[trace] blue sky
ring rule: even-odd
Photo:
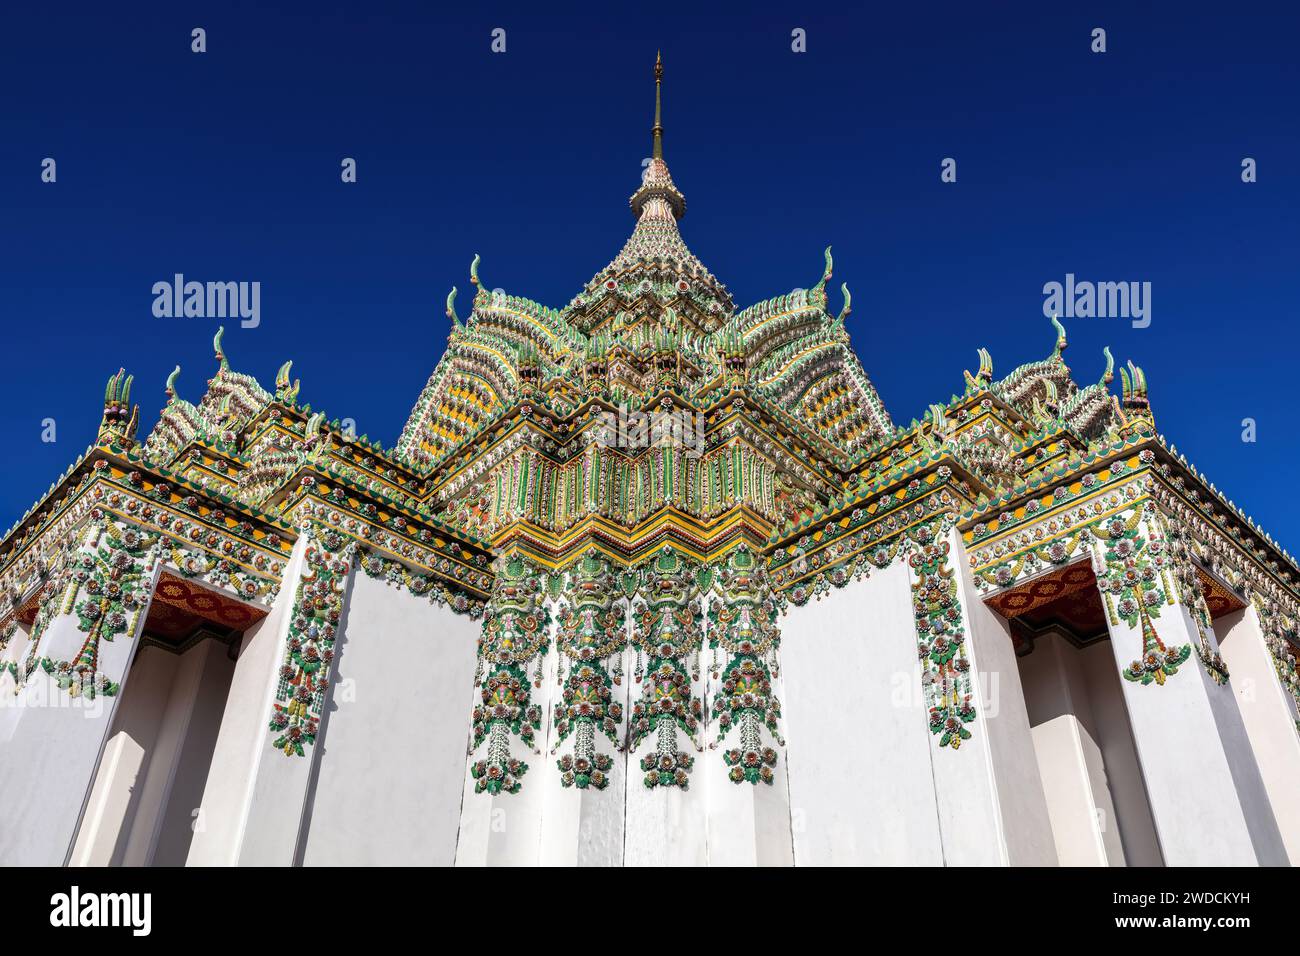
[[[215,367],[210,348],[215,320],[153,317],[151,285],[172,277],[261,282],[261,326],[226,332],[231,364],[270,385],[279,363],[292,357],[304,400],[391,446],[447,340],[442,303],[452,284],[468,290],[468,262],[477,251],[486,283],[560,307],[619,249],[634,224],[626,205],[649,149],[655,50],[664,50],[665,155],[689,206],[681,228],[689,245],[743,306],[817,281],[826,244],[853,293],[852,340],[894,420],[905,423],[958,390],[979,346],[991,349],[997,375],[1050,352],[1054,335],[1041,310],[1046,281],[1150,281],[1152,324],[1141,330],[1118,318],[1069,321],[1069,364],[1084,383],[1101,375],[1103,345],[1145,367],[1158,426],[1230,497],[1293,551],[1300,545],[1300,516],[1280,487],[1298,459],[1293,394],[1298,236],[1296,10],[1279,5],[929,3],[850,12],[798,3],[539,6],[399,4],[172,4],[7,6],[0,31],[0,314],[8,457],[0,476],[0,529],[18,517],[95,435],[105,379],[122,364],[134,373],[145,433],[164,403],[163,380],[179,362],[181,395],[197,401]],[[358,183],[340,182],[341,158],[357,159]],[[208,53],[189,51],[193,27],[206,28]],[[1242,158],[1258,161],[1258,183],[1241,183]],[[1107,53],[1090,52],[1092,28],[1107,29]],[[943,158],[957,159],[957,183],[940,183]],[[44,157],[57,159],[57,183],[39,181]],[[493,28],[506,29],[506,53],[490,52]],[[792,29],[806,30],[807,53],[791,52]],[[1256,420],[1257,441],[1242,442],[1242,419]],[[56,420],[57,442],[41,441],[45,418]]]

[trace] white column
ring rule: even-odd
[[[200,816],[186,865],[289,865],[300,861],[301,839],[315,765],[323,745],[328,721],[322,719],[315,743],[303,743],[303,755],[288,754],[272,745],[279,735],[269,727],[291,629],[298,611],[299,583],[318,574],[305,560],[308,547],[321,547],[305,532],[295,544],[272,611],[245,633],[204,790]],[[352,576],[350,552],[345,555],[327,553],[331,561],[345,561],[349,569],[336,580],[342,591],[341,606],[345,609]],[[332,705],[327,693],[324,714],[327,718]]]
[[[1295,798],[1300,789],[1300,736],[1296,728],[1297,711],[1294,699],[1278,680],[1275,663],[1268,647],[1258,612],[1252,603],[1243,609],[1227,615],[1215,622],[1215,632],[1220,635],[1220,650],[1231,677],[1231,683],[1250,744],[1255,755],[1288,856],[1293,861],[1300,861],[1300,802]]]
[[[689,769],[687,786],[645,786],[647,771],[642,768],[642,761],[655,752],[659,733],[665,733],[666,722],[644,737],[629,753],[626,785],[625,866],[703,866],[708,864],[708,780],[703,748],[708,738],[705,723],[701,720],[694,744],[683,729],[676,730],[677,748],[693,757],[693,766]],[[708,651],[701,649],[700,679],[689,681],[692,698],[704,704],[705,678],[703,660]],[[629,691],[629,721],[632,708],[643,695],[644,685],[633,681]]]
[[[1123,849],[1124,863],[1128,866],[1164,866],[1147,797],[1123,695],[1123,680],[1116,668],[1108,641],[1100,641],[1078,651],[1077,658],[1092,711],[1091,732],[1100,748],[1106,772],[1108,789],[1117,816],[1103,821],[1102,831],[1117,828]]]
[[[156,647],[144,647],[132,663],[130,692],[119,703],[112,726],[112,733],[101,760],[70,862],[73,866],[106,866],[121,862],[131,825],[138,815],[146,778],[159,733],[165,726],[164,718],[179,656]]]
[[[1198,659],[1199,629],[1182,605],[1169,603],[1167,595],[1172,584],[1155,574],[1156,590],[1116,590],[1128,572],[1147,579],[1154,565],[1145,521],[1121,535],[1125,520],[1115,519],[1113,539],[1105,527],[1097,547],[1097,570],[1106,603],[1111,647],[1117,669],[1132,672],[1132,664],[1150,650],[1178,657],[1189,651],[1174,673],[1150,671],[1149,683],[1125,678],[1122,688],[1161,851],[1167,866],[1285,865],[1287,857],[1231,685],[1218,685]],[[1148,642],[1137,601],[1146,602],[1145,593],[1155,602],[1145,616],[1166,650],[1161,652]]]
[[[616,747],[598,729],[594,729],[596,750],[612,757],[605,788],[562,786],[562,774],[557,762],[561,755],[573,752],[577,728],[555,753],[557,743],[552,708],[547,715],[548,736],[536,782],[543,790],[543,812],[539,862],[549,866],[620,866],[624,859],[625,797],[629,779],[639,786],[640,775],[635,766],[629,770],[626,748],[630,682],[630,656],[626,649],[623,653],[623,678],[612,690],[612,700],[622,706],[623,719],[618,723],[616,734],[621,746]],[[546,679],[557,695],[561,691],[555,678],[560,655],[556,652],[549,661]]]
[[[542,729],[535,731],[535,746],[530,747],[518,736],[511,733],[508,744],[511,755],[527,764],[527,770],[519,779],[519,790],[514,793],[476,792],[476,781],[466,767],[487,756],[491,741],[488,737],[472,751],[460,771],[462,781],[461,814],[455,861],[456,866],[530,866],[538,864],[541,851],[543,810],[547,802],[547,789],[558,784],[547,772],[549,742],[551,701],[555,680],[555,621],[551,621],[551,645],[542,662],[540,687],[529,687],[530,702],[538,706],[542,717]],[[472,706],[480,701],[480,688],[475,684],[464,699],[464,727],[470,730]]]
[[[781,649],[748,658],[728,650],[727,643],[737,647],[735,635],[728,637],[723,617],[715,622],[709,613],[725,614],[728,595],[723,589],[709,594],[705,620],[705,648],[716,638],[720,646],[705,653],[706,701],[706,742],[699,783],[707,790],[708,861],[710,866],[789,866],[794,864],[788,757],[784,744],[785,718],[778,718],[775,734],[764,719],[745,726],[750,716],[733,717],[724,737],[718,707],[730,701],[725,689],[729,675],[735,678],[738,689],[767,670],[771,686],[771,698],[783,705],[786,698],[780,666]],[[768,747],[776,754],[775,766],[748,767],[728,765],[726,754],[743,755],[747,744],[765,754]],[[757,782],[735,779],[744,769],[760,771]],[[765,619],[764,606],[754,606],[752,620]],[[778,616],[771,622],[779,633],[782,622]],[[767,783],[761,772],[771,771],[771,783]],[[715,636],[711,629],[715,627],[723,629]],[[743,670],[752,666],[749,677]],[[733,671],[733,659],[740,661]]]
[[[977,696],[975,718],[968,726],[972,736],[955,752],[939,745],[940,736],[932,738],[934,772],[947,865],[1056,865],[1058,860],[1012,639],[1006,621],[983,603],[971,575],[970,564],[959,534],[953,529],[943,537],[949,548],[947,563],[953,574],[966,636],[966,652]],[[913,568],[914,584],[919,582],[918,570]]]
[[[792,866],[794,861],[788,754],[786,748],[771,744],[778,754],[776,765],[772,769],[773,783],[734,782],[729,775],[732,769],[725,761],[724,752],[739,747],[739,728],[733,726],[725,739],[716,746],[706,746],[698,771],[698,782],[708,793],[707,812],[708,862],[710,866]],[[784,703],[785,698],[783,678],[772,679],[773,694]],[[717,721],[714,716],[706,732],[711,743],[717,736]],[[708,705],[712,707],[714,695],[710,694]],[[783,720],[780,725],[783,736],[785,728]],[[710,681],[711,689],[718,683]]]
[[[0,864],[9,865],[61,866],[68,859],[108,735],[118,698],[125,688],[130,665],[159,573],[155,552],[131,560],[139,578],[134,590],[140,599],[129,612],[126,631],[99,639],[95,670],[98,677],[118,685],[116,693],[70,694],[71,688],[58,687],[58,678],[37,665],[11,704],[20,709],[9,740],[0,745],[0,805],[6,806],[6,822],[0,829]],[[55,596],[54,615],[39,636],[35,652],[41,658],[70,663],[77,658],[89,636],[75,611],[89,599],[89,592],[79,585],[69,584],[75,593],[70,602],[68,589]],[[95,555],[105,538],[100,526],[90,528],[82,554]]]

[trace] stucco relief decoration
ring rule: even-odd
[[[956,502],[951,493],[942,487],[951,477],[951,470],[941,465],[930,481],[915,477],[896,490],[872,497],[875,487],[867,484],[858,494],[858,505],[841,518],[829,521],[819,532],[811,531],[800,536],[793,546],[773,554],[769,562],[772,585],[781,591],[782,602],[798,607],[853,582],[867,578],[872,570],[888,567],[898,557],[903,534],[910,524],[933,514],[953,510]]]
[[[542,711],[532,700],[532,689],[541,686],[541,661],[549,645],[550,612],[544,607],[544,577],[534,564],[515,552],[500,559],[479,643],[479,662],[476,682],[480,688],[481,702],[472,710],[472,753],[487,741],[486,755],[470,765],[476,793],[517,793],[529,764],[511,754],[510,737],[515,736],[536,753],[535,734],[541,729]]]
[[[556,753],[572,736],[573,750],[557,758],[563,787],[604,789],[608,786],[613,757],[597,748],[597,733],[606,737],[616,750],[621,749],[619,727],[623,719],[623,706],[613,699],[614,688],[622,684],[622,658],[627,645],[626,614],[609,564],[593,548],[570,569],[570,603],[560,615],[557,635],[559,700],[554,706],[553,718],[556,741],[551,752]]]
[[[764,728],[777,746],[785,746],[779,732],[780,704],[772,689],[772,679],[780,674],[777,656],[779,629],[764,566],[746,546],[733,551],[718,571],[718,597],[709,604],[709,643],[712,650],[712,678],[722,681],[711,711],[717,722],[717,736],[711,747],[723,746],[733,728],[737,731],[737,745],[723,751],[729,778],[736,783],[773,783],[778,751],[764,742]],[[729,658],[724,668],[720,668],[719,650],[725,651]]]
[[[411,569],[401,562],[387,558],[367,549],[360,549],[358,565],[368,578],[385,581],[390,586],[407,589],[413,596],[427,598],[431,604],[447,607],[456,612],[465,614],[473,619],[481,615],[482,607],[468,599],[463,591],[453,590],[437,577]]]
[[[1199,639],[1197,649],[1197,655],[1208,674],[1220,685],[1226,685],[1230,676],[1227,667],[1217,649],[1211,644],[1210,637],[1213,633],[1213,622],[1187,542],[1187,533],[1173,521],[1156,510],[1157,520],[1167,543],[1167,552],[1173,568],[1173,579],[1179,599],[1188,610],[1197,628]]]
[[[1251,600],[1259,616],[1265,639],[1273,661],[1275,671],[1283,688],[1290,696],[1296,707],[1296,711],[1300,714],[1300,670],[1297,666],[1295,649],[1300,643],[1300,631],[1296,619],[1280,612],[1277,603],[1257,594],[1252,594]],[[1297,732],[1300,732],[1300,718],[1295,721]]]
[[[147,536],[135,528],[107,522],[101,532],[91,531],[100,539],[94,546],[83,551],[74,564],[72,584],[62,613],[75,613],[79,629],[87,635],[73,661],[61,661],[40,657],[40,667],[55,679],[59,687],[74,697],[113,696],[120,686],[98,671],[101,642],[112,642],[118,635],[132,631],[148,599],[147,591],[157,553],[158,535]],[[105,515],[97,510],[92,512],[92,520],[101,521]]]
[[[965,634],[954,571],[948,563],[949,543],[928,529],[918,530],[918,546],[909,559],[915,580],[912,585],[915,619],[930,732],[939,737],[939,746],[956,749],[973,735],[965,726],[976,719],[970,662],[966,655]]]
[[[1154,683],[1162,686],[1191,655],[1191,644],[1168,648],[1159,636],[1153,623],[1166,599],[1161,583],[1161,572],[1165,562],[1162,542],[1147,539],[1142,531],[1143,508],[1140,504],[1127,515],[1108,518],[1094,526],[1094,532],[1104,549],[1104,575],[1099,575],[1099,584],[1112,613],[1131,627],[1140,628],[1143,640],[1142,655],[1122,671],[1125,679],[1147,685]]]
[[[58,597],[64,591],[70,572],[65,568],[61,573],[45,582],[38,593],[38,601],[37,610],[28,640],[27,652],[21,664],[16,661],[8,662],[7,667],[15,682],[14,693],[17,694],[41,663],[39,653],[42,635],[59,608]]]
[[[304,745],[314,745],[323,713],[338,626],[341,617],[343,600],[355,547],[331,530],[318,536],[309,530],[303,568],[291,614],[285,658],[280,671],[269,730],[277,734],[272,746],[289,756],[305,756]]]
[[[673,548],[665,546],[641,571],[643,602],[634,615],[633,643],[636,655],[634,678],[641,687],[641,697],[632,708],[630,748],[634,753],[647,738],[654,734],[654,748],[641,758],[644,787],[676,786],[686,790],[694,760],[691,750],[700,750],[697,736],[703,716],[702,704],[691,688],[699,678],[699,656],[702,644],[702,613],[698,597],[699,585],[686,561]]]

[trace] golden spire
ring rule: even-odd
[[[653,159],[662,159],[662,138],[663,128],[661,122],[661,83],[663,72],[661,53],[657,53],[655,69],[656,96],[655,105],[655,118],[653,130]]]

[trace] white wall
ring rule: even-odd
[[[908,570],[901,562],[801,607],[792,608],[781,621],[786,739],[795,862],[800,865],[938,865],[944,862],[932,773],[930,734],[922,698]]]
[[[17,706],[16,681],[7,668],[0,672],[0,749],[11,738],[17,727],[24,709]],[[5,649],[0,655],[0,663],[15,662],[20,674],[30,646],[30,627],[18,622],[16,630]]]
[[[479,622],[359,572],[355,578],[336,644],[337,667],[326,731],[318,741],[319,769],[310,789],[303,862],[307,865],[450,865],[454,859],[460,815]],[[542,770],[530,770],[524,785],[542,786]]]

